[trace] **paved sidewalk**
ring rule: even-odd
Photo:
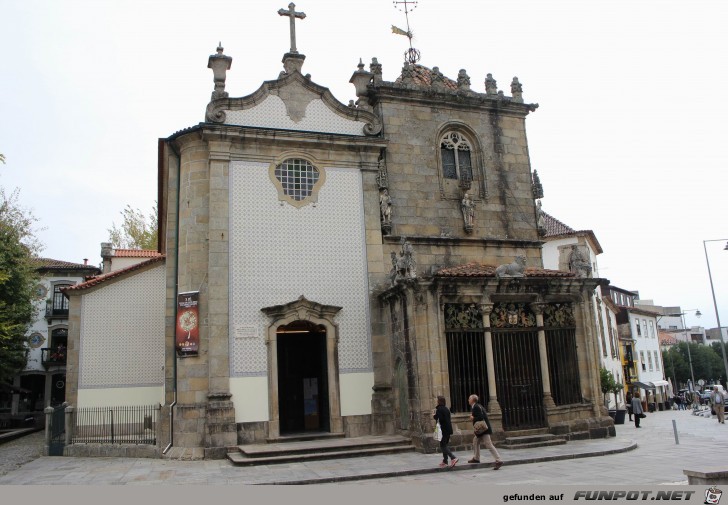
[[[492,471],[489,463],[470,465],[465,462],[471,455],[459,451],[460,462],[455,469],[439,469],[440,454],[411,453],[250,467],[236,467],[225,460],[197,461],[175,461],[154,459],[42,457],[0,478],[0,484],[82,484],[99,485],[118,484],[141,485],[180,484],[309,484],[338,482],[373,483],[448,483],[473,482],[495,484],[624,484],[631,483],[654,484],[686,484],[687,480],[682,473],[683,468],[720,464],[713,458],[719,448],[728,449],[728,425],[719,425],[716,420],[698,417],[684,411],[649,413],[639,430],[631,423],[617,426],[617,438],[571,442],[566,445],[534,449],[500,450],[505,464],[499,471]],[[675,445],[672,427],[672,419],[677,419],[680,445]]]

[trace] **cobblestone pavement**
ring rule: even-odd
[[[41,457],[43,451],[44,437],[44,431],[39,431],[11,441],[0,444],[0,477],[18,469],[23,465]]]
[[[330,483],[359,485],[374,484],[456,484],[469,483],[479,485],[505,484],[510,485],[606,484],[611,485],[640,484],[662,485],[687,483],[683,470],[725,464],[726,459],[717,459],[715,454],[728,454],[728,424],[718,424],[715,417],[711,419],[694,416],[687,410],[651,413],[637,430],[632,423],[617,426],[617,437],[599,440],[571,442],[565,445],[532,449],[500,450],[505,464],[498,472],[483,464],[476,468],[465,463],[470,456],[462,451],[456,453],[461,460],[455,469],[438,469],[439,454],[412,453],[249,467],[235,467],[226,460],[186,461],[154,459],[41,457],[0,477],[0,484],[92,484],[97,485],[118,484],[141,485],[178,484],[245,484]],[[680,445],[675,444],[672,425],[674,419],[677,423]]]

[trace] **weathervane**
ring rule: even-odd
[[[413,34],[410,29],[409,23],[408,14],[417,7],[418,1],[416,0],[393,0],[394,7],[405,13],[407,25],[407,29],[406,31],[392,25],[392,32],[396,34],[408,36],[410,48],[404,53],[405,57],[405,61],[413,65],[420,60],[420,51],[412,47],[412,42]],[[404,10],[399,6],[404,4]]]

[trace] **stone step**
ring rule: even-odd
[[[541,434],[522,436],[512,436],[508,435],[504,441],[504,445],[517,445],[534,443],[539,442],[543,442],[552,441],[556,439],[563,439],[563,437],[559,437],[555,435],[546,433],[545,434]]]
[[[506,431],[505,433],[507,437],[516,437],[536,435],[545,434],[549,434],[548,428],[534,428],[536,429],[513,430]]]
[[[410,439],[400,436],[366,436],[345,438],[335,437],[307,437],[303,440],[295,440],[302,437],[293,437],[263,444],[240,445],[227,452],[227,456],[229,460],[238,465],[252,465],[280,463],[321,459],[329,459],[404,452],[415,450]]]
[[[504,449],[523,449],[543,447],[553,446],[566,444],[568,442],[564,439],[559,439],[555,440],[541,441],[537,442],[506,445],[498,447]]]
[[[227,454],[228,459],[236,466],[251,466],[311,461],[328,459],[349,458],[411,452],[415,450],[414,446],[398,446],[351,450],[334,451],[330,451],[318,453],[302,453],[277,456],[257,457],[247,457],[240,452],[232,452]]]
[[[318,440],[337,439],[345,438],[346,434],[342,432],[340,433],[302,433],[287,435],[281,435],[277,438],[273,439],[273,438],[266,439],[266,443],[272,444],[273,443],[280,443],[304,441]]]

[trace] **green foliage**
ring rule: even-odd
[[[108,230],[109,234],[109,240],[115,248],[134,249],[157,250],[158,230],[158,210],[156,202],[148,218],[140,209],[134,209],[129,205],[121,212],[123,219],[120,229],[112,222],[112,228]]]
[[[25,366],[27,358],[26,333],[36,315],[34,305],[35,297],[34,288],[38,280],[38,276],[34,259],[42,248],[40,243],[34,234],[33,225],[37,220],[30,212],[22,208],[18,202],[19,191],[7,195],[4,189],[0,188],[0,381],[6,381],[10,379]]]
[[[677,346],[673,346],[667,351],[663,351],[663,360],[665,368],[665,374],[676,379],[678,383],[686,384],[691,377],[690,366],[690,359],[692,359],[694,377],[696,381],[702,379],[707,382],[712,379],[721,381],[725,381],[725,371],[719,342],[709,346],[693,343],[679,342]]]

